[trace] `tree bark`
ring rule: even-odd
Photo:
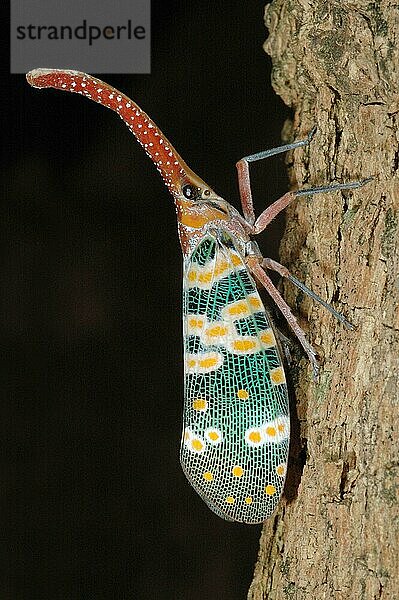
[[[293,121],[285,130],[285,139],[301,138],[316,124],[318,130],[309,148],[300,149],[290,156],[290,179],[294,188],[334,181],[348,181],[372,176],[376,179],[359,190],[298,199],[287,212],[287,227],[281,247],[281,261],[357,326],[355,332],[347,331],[330,315],[287,285],[284,292],[291,306],[301,315],[309,336],[321,355],[322,365],[319,383],[312,383],[310,366],[303,360],[292,369],[296,399],[293,408],[293,441],[285,496],[275,516],[265,523],[260,543],[259,557],[248,598],[252,600],[268,599],[389,600],[399,599],[399,466],[398,462],[399,350],[399,187],[398,183],[399,95],[399,6],[389,1],[275,0],[266,7],[266,22],[270,34],[265,46],[273,61],[273,87],[293,111]]]

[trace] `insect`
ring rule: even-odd
[[[184,260],[183,283],[183,329],[185,360],[185,385],[182,439],[180,457],[183,470],[189,481],[211,510],[225,520],[259,524],[272,515],[282,493],[287,469],[290,424],[287,388],[281,355],[276,335],[256,286],[262,285],[274,300],[298,338],[312,365],[315,378],[317,374],[316,354],[288,307],[268,276],[267,270],[275,270],[325,307],[347,327],[352,327],[348,321],[277,262],[263,257],[253,237],[265,229],[272,219],[298,196],[360,187],[370,180],[316,187],[287,193],[272,204],[256,219],[253,208],[248,163],[309,144],[315,132],[315,128],[303,139],[284,146],[245,157],[237,163],[239,186],[243,215],[216,193],[190,169],[151,119],[129,98],[104,82],[80,72],[50,69],[39,69],[29,72],[26,79],[33,87],[51,87],[81,94],[117,112],[153,161],[173,197],[176,209],[179,235]]]

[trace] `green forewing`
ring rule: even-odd
[[[184,265],[183,312],[184,316],[185,372],[185,391],[181,461],[183,469],[190,483],[214,512],[225,519],[250,523],[262,522],[272,514],[278,502],[284,484],[289,444],[289,410],[286,384],[281,360],[269,319],[252,278],[228,234],[219,237],[208,235],[202,240]]]

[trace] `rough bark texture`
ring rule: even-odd
[[[285,137],[290,139],[304,135],[316,124],[319,129],[309,149],[297,150],[291,160],[290,173],[293,187],[374,176],[375,180],[359,191],[298,199],[287,215],[287,227],[281,250],[281,260],[313,289],[343,312],[358,328],[353,332],[346,331],[328,313],[286,286],[286,297],[302,316],[311,338],[323,359],[319,384],[312,384],[309,367],[303,359],[293,375],[296,400],[292,454],[285,496],[277,515],[265,524],[260,544],[259,558],[249,596],[250,600],[271,599],[390,599],[399,599],[399,517],[398,500],[399,478],[398,454],[399,326],[398,301],[399,283],[399,187],[398,182],[399,96],[399,5],[388,1],[276,0],[266,7],[266,22],[270,35],[264,47],[273,59],[273,88],[293,110],[293,123]]]

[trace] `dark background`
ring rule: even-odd
[[[172,200],[151,162],[115,114],[76,95],[30,88],[21,74],[3,80],[2,120],[4,191],[0,216],[1,240],[1,324],[2,356],[1,443],[1,600],[139,599],[244,600],[252,577],[261,527],[226,523],[209,511],[184,478],[178,461],[183,390],[181,322],[181,259]],[[270,62],[261,46],[267,35],[263,22],[264,1],[152,1],[152,75],[99,76],[133,98],[163,130],[187,163],[222,196],[238,207],[235,162],[244,155],[280,144],[280,130],[288,113],[270,86]],[[254,193],[259,211],[286,190],[284,156],[252,166]],[[277,256],[277,228],[262,235],[259,242],[266,255]],[[49,55],[48,64],[33,66],[56,67]]]

